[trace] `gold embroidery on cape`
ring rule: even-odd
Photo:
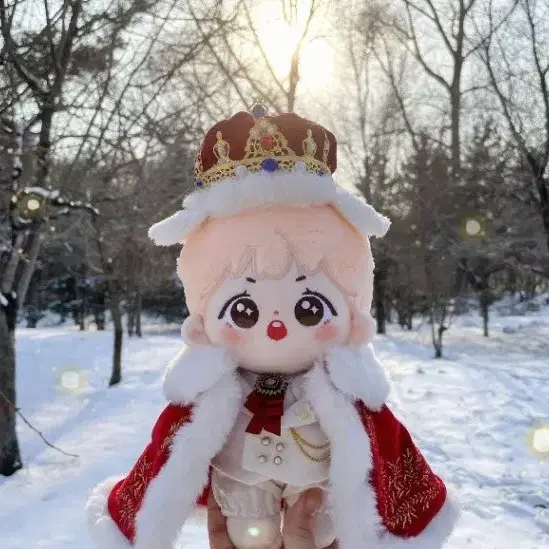
[[[394,530],[403,529],[412,524],[414,520],[418,518],[417,513],[418,507],[423,511],[428,510],[438,494],[439,487],[435,484],[423,457],[418,453],[412,452],[409,448],[396,460],[391,462],[387,461],[381,465],[381,481],[386,510],[385,514],[387,526]]]
[[[181,426],[187,423],[189,418],[186,415],[185,417],[172,424],[169,429],[168,435],[166,436],[161,445],[161,450],[163,451],[168,450],[173,440],[174,436]]]
[[[150,480],[150,476],[148,472],[151,466],[151,464],[148,460],[144,459],[140,459],[134,471],[134,477],[132,485],[132,490],[134,498],[138,499],[142,497],[145,490]]]
[[[119,496],[119,504],[120,518],[124,528],[127,528],[133,525],[135,518],[135,511],[134,500],[133,500],[129,490],[124,490],[125,486],[121,486],[122,490],[118,492]]]

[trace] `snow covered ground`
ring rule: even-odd
[[[393,408],[409,428],[435,470],[459,491],[464,507],[464,515],[447,549],[549,549],[549,458],[544,461],[530,450],[528,440],[534,427],[549,423],[549,309],[544,312],[493,318],[491,339],[482,338],[479,320],[471,314],[459,319],[447,334],[445,360],[433,360],[427,325],[408,333],[392,327],[388,336],[377,338],[376,349],[394,377]],[[19,407],[46,437],[67,452],[78,454],[78,458],[67,457],[45,446],[36,434],[20,423],[19,430],[25,468],[9,479],[0,479],[0,549],[93,549],[85,524],[84,507],[90,489],[108,475],[126,472],[148,440],[150,428],[164,404],[160,388],[162,368],[181,345],[179,334],[151,326],[142,340],[128,340],[124,353],[124,380],[120,387],[107,389],[111,351],[111,334],[52,327],[18,331],[18,377]],[[190,549],[207,548],[204,523],[192,522],[185,527],[180,545]]]

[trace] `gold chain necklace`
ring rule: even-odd
[[[310,460],[314,462],[324,462],[329,460],[331,455],[330,444],[329,442],[323,444],[317,445],[310,442],[304,439],[294,428],[290,428],[289,430],[292,436],[292,437],[301,453]],[[309,453],[305,446],[315,450],[323,450],[328,449],[325,453],[319,457],[315,457]]]

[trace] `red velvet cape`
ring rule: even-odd
[[[434,474],[412,440],[408,432],[385,405],[378,413],[370,410],[360,401],[356,401],[355,406],[370,441],[373,460],[373,466],[370,479],[366,479],[375,489],[378,513],[386,530],[396,536],[404,538],[416,536],[422,532],[444,504],[446,497],[446,488],[442,480]],[[114,486],[108,498],[108,511],[119,529],[130,542],[134,540],[136,515],[140,507],[149,484],[168,459],[172,437],[179,428],[192,420],[193,405],[181,406],[170,404],[164,409],[153,428],[151,440],[127,476]],[[209,489],[208,485],[197,500],[198,505],[205,505]]]

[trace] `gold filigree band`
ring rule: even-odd
[[[314,157],[318,146],[312,134],[312,129],[308,128],[302,142],[302,155],[298,154],[291,149],[286,138],[273,121],[263,116],[255,117],[255,125],[250,129],[245,148],[245,153],[242,159],[234,160],[230,158],[231,146],[219,130],[216,134],[216,142],[213,146],[213,152],[217,161],[215,165],[204,172],[200,154],[196,157],[195,170],[196,186],[200,188],[208,188],[222,180],[237,176],[236,169],[241,166],[245,167],[251,172],[265,171],[270,172],[281,170],[291,171],[298,163],[303,163],[307,172],[319,175],[330,175],[331,171],[327,164],[330,145],[328,138],[325,133],[322,145],[322,161]]]

